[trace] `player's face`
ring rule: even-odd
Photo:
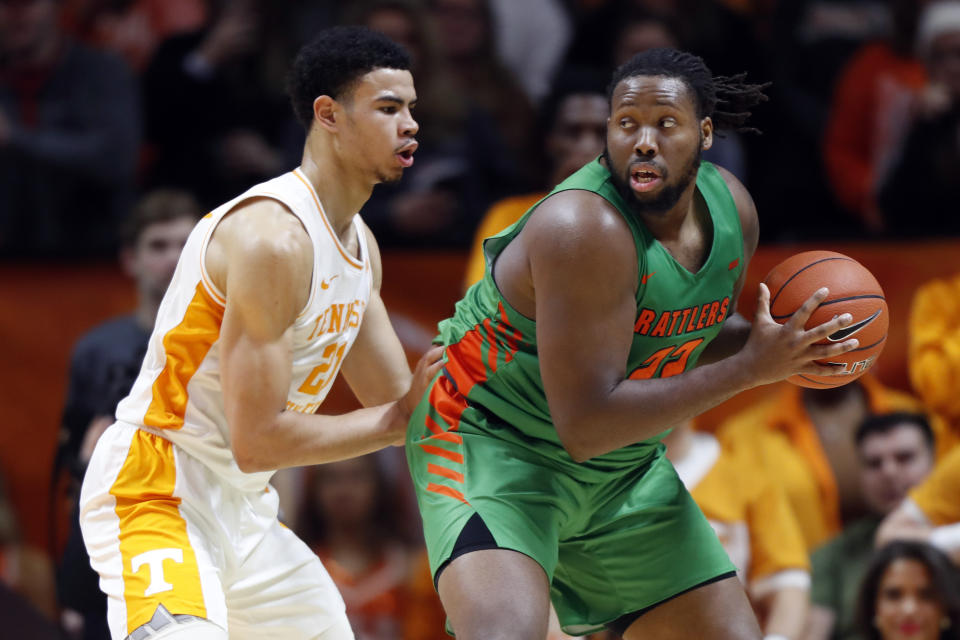
[[[921,482],[929,474],[933,464],[932,454],[920,430],[909,422],[882,433],[875,433],[864,438],[859,447],[861,467],[861,484],[867,504],[878,514],[887,514],[905,498],[909,490]]]
[[[141,234],[129,260],[129,270],[137,282],[138,288],[141,293],[158,299],[163,296],[175,271],[180,254],[196,221],[188,216],[163,222],[154,223],[146,227]]]
[[[906,558],[900,558],[891,563],[881,578],[876,599],[876,609],[875,624],[883,640],[935,640],[940,637],[940,624],[944,611],[931,580],[927,568],[917,560]]]
[[[358,82],[351,94],[343,103],[346,122],[341,134],[342,148],[353,157],[362,171],[369,172],[374,182],[396,182],[401,178],[403,169],[413,165],[413,155],[418,146],[415,136],[418,131],[418,125],[410,112],[417,100],[410,71],[381,68],[365,74]]]
[[[555,123],[547,139],[548,152],[557,170],[557,181],[562,180],[599,155],[603,149],[608,108],[605,96],[598,94],[574,94],[565,98],[558,107]]]
[[[691,189],[699,167],[701,154],[712,143],[712,123],[710,118],[698,118],[692,92],[682,79],[659,76],[635,76],[623,80],[616,87],[611,98],[611,112],[607,127],[605,156],[616,186],[629,204],[642,213],[666,213],[676,204],[686,189]]]

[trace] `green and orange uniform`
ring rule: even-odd
[[[540,372],[535,322],[516,311],[499,292],[490,269],[499,253],[518,235],[541,200],[513,225],[485,242],[486,276],[466,292],[453,317],[441,323],[439,340],[445,345],[446,364],[414,412],[408,433],[407,457],[418,496],[433,575],[452,557],[467,524],[479,517],[498,547],[528,554],[542,566],[551,584],[551,597],[564,630],[572,634],[590,633],[623,616],[649,607],[736,570],[665,456],[660,435],[577,464],[566,452],[553,425]],[[631,379],[673,376],[691,368],[733,310],[735,284],[744,268],[743,237],[736,205],[717,167],[702,162],[695,186],[711,212],[712,242],[707,260],[696,274],[682,267],[649,232],[613,187],[608,169],[596,159],[564,181],[545,197],[567,190],[586,190],[600,195],[622,214],[632,233],[638,258],[637,312],[626,370]]]

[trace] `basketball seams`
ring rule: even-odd
[[[798,277],[801,273],[814,266],[823,262],[834,260],[845,260],[853,262],[851,258],[840,256],[830,256],[818,260],[808,264],[795,272],[781,285],[776,293],[772,298],[770,302],[770,307],[772,308],[781,293],[794,278]]]
[[[817,308],[841,302],[859,299],[879,299],[885,301],[885,296],[874,294],[862,294],[864,295],[848,296],[824,301],[820,303]],[[771,317],[776,320],[788,318],[797,312],[796,311],[786,314],[771,314]],[[781,291],[784,289],[781,286]]]

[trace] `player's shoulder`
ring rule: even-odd
[[[301,221],[284,203],[270,197],[255,197],[240,203],[222,219],[214,232],[214,240],[219,239],[228,250],[236,252],[246,259],[257,260],[261,259],[286,261],[299,259],[305,256],[312,256],[312,245],[309,234]]]
[[[625,233],[633,247],[629,227],[622,215],[613,204],[600,195],[592,191],[579,189],[571,189],[554,193],[542,201],[534,211],[527,225],[535,232],[539,239],[549,240],[554,239],[564,244],[617,242],[623,239]]]
[[[714,166],[723,180],[733,200],[736,207],[744,237],[750,244],[749,254],[751,255],[755,249],[759,238],[759,224],[756,206],[751,194],[741,180],[728,170],[721,166],[714,164]]]

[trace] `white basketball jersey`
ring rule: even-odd
[[[212,233],[221,219],[239,204],[253,197],[267,197],[280,201],[301,220],[312,241],[314,257],[311,289],[308,302],[293,326],[293,369],[286,409],[311,414],[320,406],[358,332],[373,285],[368,249],[359,215],[354,218],[359,244],[359,257],[348,254],[333,231],[314,190],[299,169],[254,187],[205,216],[193,230],[185,246],[170,285],[162,301],[142,368],[130,394],[118,406],[117,419],[167,438],[240,490],[263,490],[273,472],[243,473],[237,466],[230,444],[230,433],[225,416],[220,375],[220,334],[225,302],[224,293],[215,287],[205,270],[205,257]]]

